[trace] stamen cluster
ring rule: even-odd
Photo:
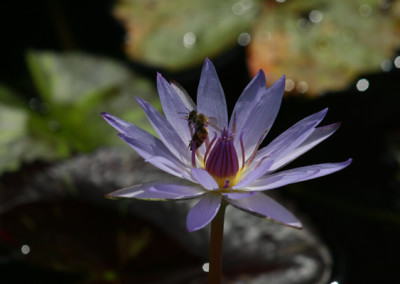
[[[216,143],[214,147],[212,147],[215,140],[207,147],[207,151],[211,146],[212,149],[208,157],[205,155],[205,167],[206,171],[210,173],[216,180],[220,187],[228,187],[231,182],[235,179],[237,174],[239,170],[239,166],[238,157],[234,145],[234,134],[230,135],[228,130],[224,129],[221,134]]]

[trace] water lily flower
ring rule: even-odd
[[[188,213],[186,223],[188,231],[193,231],[203,228],[213,220],[223,202],[245,211],[291,227],[302,228],[301,222],[290,212],[263,192],[290,184],[316,178],[330,174],[345,168],[351,163],[351,158],[344,162],[319,164],[278,171],[283,167],[327,138],[337,130],[339,123],[317,127],[327,113],[327,109],[315,113],[299,121],[276,138],[266,147],[259,149],[260,145],[272,126],[280,108],[285,84],[284,76],[267,89],[264,73],[261,69],[240,96],[229,120],[224,93],[215,69],[210,60],[206,59],[202,71],[197,94],[197,106],[179,85],[167,82],[159,73],[157,77],[157,87],[165,117],[145,100],[137,98],[139,104],[146,114],[158,137],[152,135],[141,128],[107,113],[102,113],[103,118],[119,132],[119,137],[130,146],[149,163],[175,177],[132,186],[108,194],[112,198],[128,198],[150,200],[178,200],[200,198],[200,200]],[[210,121],[202,120],[199,125],[187,120],[191,110],[198,114],[204,114]],[[195,138],[196,131],[204,135]]]

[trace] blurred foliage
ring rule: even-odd
[[[144,113],[136,103],[135,96],[143,98],[160,109],[158,97],[154,88],[148,81],[133,74],[123,65],[112,60],[76,53],[61,54],[50,52],[40,52],[32,51],[27,53],[27,62],[38,96],[30,98],[28,102],[24,101],[22,96],[0,84],[0,172],[17,170],[21,164],[39,160],[48,162],[67,157],[75,153],[92,151],[98,147],[120,143],[116,136],[115,130],[106,123],[99,115],[103,111],[113,113],[124,119],[134,122],[151,133],[152,129],[147,120]]]
[[[203,62],[205,57],[214,56],[230,48],[236,44],[239,35],[248,30],[251,24],[256,17],[259,9],[259,1],[253,0],[243,0],[239,1],[229,0],[221,0],[217,1],[211,0],[196,1],[176,0],[165,1],[159,0],[150,1],[134,0],[119,0],[114,10],[114,16],[123,23],[127,33],[126,52],[131,59],[147,64],[175,71]]]
[[[354,1],[340,0],[335,1],[323,0],[300,1],[270,0],[261,1],[257,0],[190,1],[180,0],[162,1],[118,0],[113,13],[123,24],[127,33],[126,54],[130,59],[149,65],[165,68],[171,71],[179,71],[202,62],[205,57],[213,57],[240,44],[247,47],[247,60],[252,75],[262,68],[269,77],[267,82],[272,82],[284,74],[291,80],[287,86],[292,92],[316,95],[322,92],[339,90],[345,87],[361,73],[379,70],[384,63],[383,70],[390,68],[395,51],[400,45],[400,0],[358,0]],[[241,33],[248,33],[247,39],[240,43]]]
[[[328,90],[339,90],[345,87],[361,73],[379,70],[386,59],[389,69],[392,64],[391,60],[400,44],[400,1],[371,0],[341,1],[318,0],[306,1],[293,0],[278,4],[273,1],[265,1],[261,18],[255,26],[253,33],[253,39],[248,48],[248,59],[250,70],[254,74],[261,68],[273,77],[270,81],[274,81],[283,74],[296,83],[303,81],[308,85],[308,94],[315,94]]]

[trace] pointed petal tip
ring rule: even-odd
[[[113,123],[118,120],[119,120],[119,119],[111,114],[106,112],[102,112],[101,115],[104,120],[112,126],[114,127]]]
[[[289,226],[296,229],[302,230],[303,228],[303,227],[302,223],[298,222],[294,223],[292,223],[286,224]]]
[[[321,114],[322,112],[325,116],[328,111],[328,107],[325,108],[320,111]]]
[[[255,80],[261,84],[263,88],[264,88],[268,87],[266,85],[266,77],[264,71],[261,69],[260,69],[255,76],[253,80]]]
[[[212,61],[207,57],[205,60],[203,67],[203,69],[207,70],[211,69],[209,68],[215,69],[215,67]]]
[[[149,104],[148,102],[144,100],[139,97],[135,97],[136,100],[142,108],[143,108]]]
[[[115,195],[114,196],[115,191],[110,193],[109,193],[105,195],[106,200],[107,199],[110,199],[115,200],[119,198]]]
[[[272,84],[271,88],[278,88],[282,90],[282,94],[283,92],[285,87],[286,81],[286,76],[284,75],[281,77]]]
[[[354,159],[350,158],[343,163],[347,166],[351,164],[353,160]]]

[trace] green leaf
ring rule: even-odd
[[[21,99],[21,95],[17,93],[13,90],[9,88],[4,85],[0,84],[0,103],[11,107],[21,108],[22,109],[27,108],[27,104]]]
[[[137,61],[175,71],[203,62],[205,57],[214,56],[237,45],[239,34],[246,32],[250,32],[251,24],[257,16],[260,6],[260,0],[217,0],[190,1],[184,0],[154,1],[149,5],[144,5],[142,1],[121,0],[117,3],[114,13],[126,28],[128,39],[126,43],[126,51],[129,57]]]
[[[24,138],[26,134],[26,124],[28,117],[27,113],[20,109],[2,104],[0,104],[0,173],[6,170],[14,170],[19,167],[20,162],[21,148],[14,144],[16,140]]]
[[[89,152],[103,146],[116,145],[124,144],[117,136],[117,131],[105,122],[99,113],[104,111],[109,112],[133,123],[154,134],[153,130],[144,113],[135,100],[135,96],[145,99],[160,109],[158,96],[153,84],[135,74],[122,64],[114,60],[78,53],[62,53],[30,51],[27,56],[33,79],[40,93],[41,99],[37,98],[37,103],[40,107],[30,109],[12,90],[0,85],[0,174],[5,170],[16,170],[23,163],[38,160],[50,162],[65,158],[77,153]]]

